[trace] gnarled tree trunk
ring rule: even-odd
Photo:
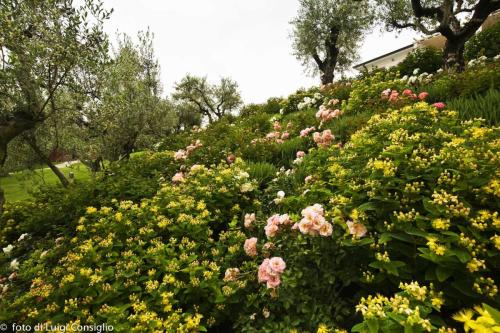
[[[464,48],[465,42],[460,39],[454,39],[448,38],[446,41],[443,54],[444,58],[444,68],[447,70],[452,70],[463,71],[465,68],[464,52]]]
[[[69,184],[69,182],[65,176],[60,169],[56,166],[54,164],[47,155],[43,153],[36,143],[36,139],[34,137],[30,136],[24,139],[33,150],[40,160],[42,160],[52,171],[58,178],[61,183],[66,188]]]

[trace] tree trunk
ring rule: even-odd
[[[465,67],[464,52],[464,41],[457,39],[453,39],[447,38],[445,45],[444,52],[444,66],[446,70],[451,71],[457,70],[458,71],[463,71]]]
[[[26,141],[30,146],[36,154],[53,172],[58,178],[61,183],[64,187],[68,187],[69,183],[69,182],[65,176],[59,168],[53,164],[49,157],[41,151],[42,150],[38,147],[34,138],[26,138]]]
[[[334,79],[334,66],[332,69],[330,66],[326,66],[325,70],[323,71],[320,77],[322,85],[326,85],[332,83]]]

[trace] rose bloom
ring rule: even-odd
[[[230,164],[234,163],[235,159],[236,161],[236,156],[233,154],[231,154],[227,156],[226,160],[228,164]]]
[[[333,106],[334,106],[339,103],[339,100],[337,99],[331,99],[328,103],[328,105]]]
[[[251,228],[253,223],[254,223],[256,219],[255,214],[255,213],[250,214],[246,213],[244,219],[244,226],[247,228]]]
[[[274,257],[269,260],[269,266],[273,272],[273,273],[277,273],[279,274],[283,273],[284,269],[286,268],[286,264],[284,260],[280,257]]]
[[[176,173],[172,178],[172,181],[175,183],[183,182],[185,180],[184,175],[182,172],[180,172]]]
[[[421,92],[420,94],[419,92],[418,98],[422,101],[426,99],[428,97],[429,93],[427,92]]]
[[[399,93],[395,90],[393,90],[390,95],[389,97],[389,101],[396,101],[399,95]]]
[[[366,235],[367,231],[366,227],[361,223],[358,222],[348,221],[346,223],[348,227],[350,234],[356,236],[354,237],[360,238]]]
[[[435,107],[438,109],[442,109],[446,106],[445,103],[441,102],[438,102],[431,105]]]
[[[257,246],[256,248],[257,242],[257,238],[255,237],[251,237],[253,238],[246,239],[244,245],[244,250],[246,254],[253,257],[253,256],[257,256]]]
[[[177,161],[181,160],[186,159],[187,155],[186,157],[186,153],[185,151],[181,149],[174,153],[174,159]]]
[[[280,282],[280,277],[279,275],[273,276],[272,275],[268,277],[266,284],[267,288],[276,288],[280,285],[281,281]]]
[[[408,89],[404,89],[406,90],[403,90],[402,94],[405,96],[411,96],[413,92],[411,91],[413,90]]]
[[[285,140],[288,139],[290,134],[288,132],[284,132],[281,136],[281,139]]]
[[[240,272],[238,268],[228,268],[227,270],[226,268],[225,274],[224,281],[233,281],[237,280],[239,273]]]
[[[261,264],[259,267],[258,272],[258,279],[259,283],[265,282],[268,280],[269,276],[268,272],[269,266],[269,259],[266,258]]]
[[[265,233],[268,238],[273,237],[275,236],[278,231],[279,228],[278,225],[274,224],[269,224],[264,227]]]
[[[324,237],[331,236],[333,229],[332,225],[330,223],[326,222],[319,227],[319,234]]]
[[[305,152],[303,151],[297,151],[296,156],[298,158],[303,158],[305,156]]]

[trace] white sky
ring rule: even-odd
[[[319,83],[319,78],[306,75],[300,63],[292,54],[289,22],[296,14],[298,7],[298,0],[108,0],[104,0],[105,7],[115,9],[110,20],[105,23],[105,29],[114,41],[116,30],[136,37],[137,31],[149,28],[155,34],[154,43],[155,53],[160,62],[162,83],[166,94],[170,93],[175,82],[180,80],[187,73],[200,76],[208,75],[208,81],[216,81],[222,76],[229,76],[238,82],[245,103],[255,103],[262,102],[273,96],[287,96],[300,87],[308,87]],[[388,33],[381,34],[377,31],[368,35],[360,51],[360,62],[383,54],[411,43],[417,35],[407,30],[398,37],[394,34]]]

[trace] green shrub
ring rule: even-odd
[[[251,178],[256,180],[260,187],[269,183],[272,179],[276,177],[276,174],[278,170],[274,165],[269,163],[263,162],[252,162],[248,163],[247,162],[248,172]]]
[[[254,259],[257,266],[266,256],[284,258],[286,265],[279,289],[274,291],[263,286],[245,296],[249,307],[241,315],[238,326],[264,331],[278,330],[289,326],[309,331],[322,324],[330,326],[353,323],[355,301],[369,294],[390,294],[396,292],[401,282],[419,281],[421,285],[433,284],[436,295],[440,297],[441,319],[448,324],[454,325],[449,314],[481,302],[499,307],[498,290],[493,279],[500,273],[500,240],[497,235],[499,226],[498,130],[485,127],[479,121],[461,122],[457,112],[437,109],[425,103],[417,103],[398,110],[391,110],[372,116],[365,127],[353,135],[344,149],[311,149],[301,165],[301,177],[307,169],[308,182],[294,189],[288,188],[282,201],[269,207],[275,212],[288,213],[293,222],[280,227],[276,235],[266,236],[263,231],[266,219],[257,221],[257,230],[249,232],[247,237],[257,237],[259,252],[265,241],[274,243],[272,248]],[[300,223],[313,228],[301,209],[320,203],[324,210],[324,222],[333,223],[333,230],[323,236],[313,236],[302,231]],[[272,315],[264,319],[257,310],[265,307]],[[256,321],[247,319],[254,311],[258,313]],[[299,222],[299,230],[290,227]],[[284,183],[278,180],[276,187]]]
[[[421,72],[434,73],[443,66],[444,62],[443,54],[442,50],[432,47],[425,47],[421,48],[418,48],[409,53],[403,61],[399,63],[396,67],[400,74],[409,76],[413,75],[414,70],[418,68]]]
[[[498,69],[499,60],[481,65],[471,67],[467,67],[465,71],[460,73],[449,73],[440,76],[430,84],[421,86],[417,89],[420,91],[427,91],[429,94],[428,102],[445,102],[460,97],[472,97],[477,95],[486,93],[490,88],[497,89],[500,85],[500,72]]]
[[[494,126],[498,125],[498,120],[500,120],[500,92],[494,89],[490,89],[483,95],[477,94],[471,98],[459,97],[459,98],[450,100],[447,105],[448,109],[457,110],[461,118],[467,120],[478,118],[485,119],[488,124]]]
[[[185,332],[202,331],[211,326],[220,329],[232,321],[232,306],[241,306],[233,294],[246,285],[241,281],[224,278],[225,272],[241,254],[244,234],[236,228],[244,211],[253,209],[256,186],[249,178],[241,163],[237,162],[229,168],[224,166],[213,169],[193,168],[180,185],[164,184],[155,197],[143,200],[140,204],[129,201],[114,202],[111,207],[88,208],[76,227],[76,237],[67,236],[49,247],[36,249],[32,256],[21,261],[18,275],[0,301],[0,321],[5,322],[20,322],[31,325],[49,320],[54,324],[80,323],[113,325],[116,332],[149,332],[161,330],[172,332]],[[0,256],[0,274],[8,272],[10,260],[18,255],[18,249],[25,241],[14,242],[15,248],[9,257]]]
[[[492,26],[482,31],[477,33],[471,38],[467,41],[465,45],[464,56],[466,60],[470,60],[478,58],[481,56],[485,56],[489,58],[493,57],[500,54],[500,23],[497,23]]]

